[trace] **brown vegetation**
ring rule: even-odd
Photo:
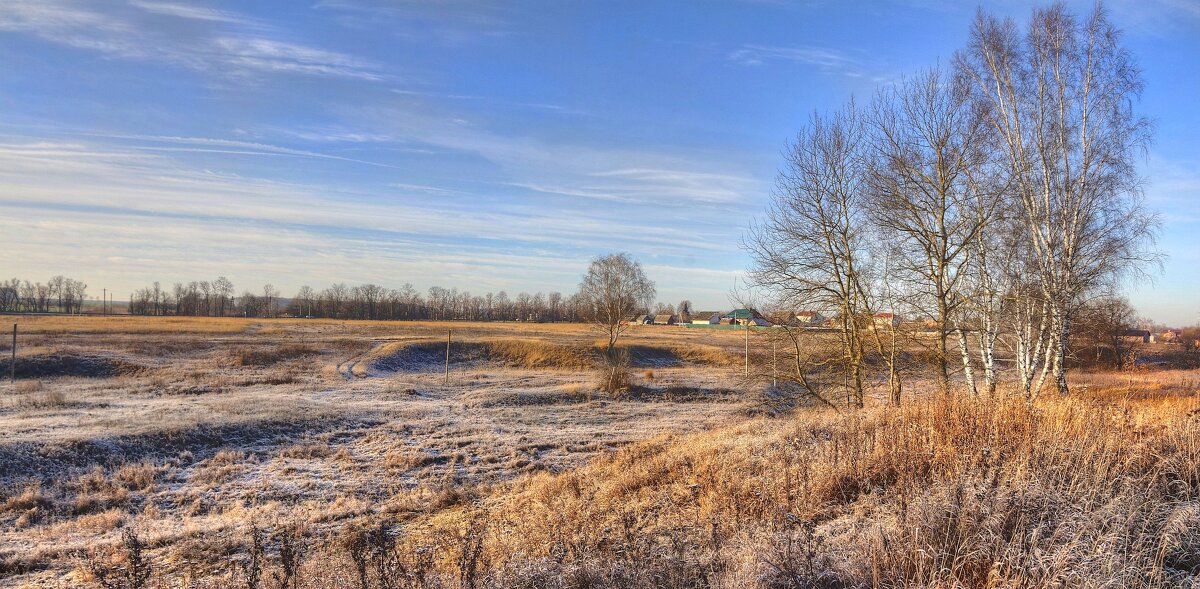
[[[362,587],[362,573],[374,588],[381,573],[398,587],[712,586],[735,587],[906,585],[962,586],[1133,584],[1185,585],[1191,583],[1197,450],[1198,374],[1187,370],[1076,374],[1077,397],[1041,399],[1035,406],[1004,400],[929,400],[932,377],[910,372],[909,400],[899,411],[882,407],[883,384],[860,414],[811,409],[800,403],[762,418],[755,381],[741,379],[745,333],[644,326],[629,330],[618,347],[632,359],[621,395],[600,395],[591,374],[600,355],[594,333],[580,326],[456,325],[450,386],[443,378],[444,346],[434,325],[389,326],[279,320],[272,329],[234,335],[141,334],[43,335],[38,353],[95,356],[115,345],[127,353],[112,357],[148,368],[108,378],[52,377],[20,381],[13,401],[0,406],[2,424],[12,433],[0,452],[0,586],[94,586],[102,576],[123,584],[132,530],[150,574],[145,586],[243,587],[252,561],[265,588],[286,576],[300,587]],[[355,377],[331,369],[337,360],[394,357],[425,346],[431,362],[407,371],[368,370]],[[240,365],[235,350],[304,350],[271,366]],[[770,373],[770,339],[751,333],[751,366]],[[297,551],[289,564],[279,558],[285,542]],[[174,346],[171,356],[155,355],[156,342]],[[825,350],[829,343],[816,337],[805,349]],[[250,526],[261,530],[258,557]],[[146,341],[139,354],[123,343]]]
[[[939,400],[849,414],[822,411],[780,420],[756,420],[706,433],[664,436],[634,444],[578,469],[559,474],[536,474],[482,495],[445,488],[425,509],[400,515],[376,512],[328,535],[302,535],[307,551],[296,564],[265,556],[258,566],[268,574],[291,575],[299,587],[403,586],[408,587],[622,587],[1079,586],[1188,586],[1200,570],[1200,497],[1198,397],[1176,393],[1133,401],[1102,386],[1081,397],[1045,399],[1032,408],[1021,400]],[[415,453],[388,460],[401,469],[430,459]],[[240,571],[224,566],[218,576],[228,581],[241,577]],[[289,531],[273,542],[297,541]],[[245,553],[255,553],[247,531]]]
[[[281,346],[266,348],[239,348],[233,351],[233,356],[235,363],[241,366],[269,366],[277,363],[318,353],[317,349],[311,346],[300,344],[286,344]]]

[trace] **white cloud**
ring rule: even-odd
[[[653,216],[657,203],[631,203],[625,207],[593,207],[569,203],[549,208],[525,199],[507,198],[482,207],[478,199],[432,185],[398,183],[376,189],[275,181],[192,167],[168,154],[148,152],[135,145],[94,144],[84,141],[0,142],[0,230],[14,247],[4,273],[35,277],[49,268],[122,290],[156,278],[167,283],[224,273],[240,278],[238,283],[270,281],[292,289],[304,282],[375,282],[393,286],[409,281],[475,290],[570,290],[589,257],[603,251],[628,250],[663,259],[727,257],[735,246],[727,219],[679,216],[677,221]],[[712,268],[687,280],[698,290],[722,292],[729,272]],[[669,281],[689,271],[661,272]]]
[[[247,78],[271,73],[372,80],[381,80],[387,76],[376,65],[348,55],[263,36],[264,28],[251,19],[231,13],[158,2],[134,2],[125,7],[89,2],[80,3],[63,0],[41,0],[37,2],[0,2],[0,30],[31,34],[48,41],[119,58],[162,62],[205,72],[215,76]],[[147,19],[165,15],[195,21],[206,21],[218,26],[214,28],[175,27]]]
[[[185,19],[231,24],[246,25],[255,24],[253,20],[226,11],[183,4],[145,0],[130,0],[130,4],[148,12]]]
[[[760,65],[768,61],[789,61],[816,66],[825,70],[852,71],[860,70],[863,66],[860,62],[841,51],[829,48],[807,46],[795,47],[788,47],[757,45],[750,45],[742,46],[729,54],[729,59],[739,64],[751,66]]]
[[[223,62],[235,67],[261,71],[355,78],[367,80],[379,80],[384,78],[371,64],[343,54],[311,48],[296,44],[259,38],[222,37],[213,40],[212,44]]]

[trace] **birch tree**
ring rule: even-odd
[[[1067,394],[1066,365],[1073,311],[1088,291],[1155,258],[1150,248],[1158,221],[1142,207],[1134,156],[1150,139],[1150,123],[1134,114],[1133,105],[1143,87],[1140,74],[1100,5],[1083,21],[1059,5],[1035,11],[1023,38],[1011,21],[978,14],[968,49],[957,57],[962,71],[971,78],[975,95],[1013,176],[1011,190],[1030,252],[1047,330],[1047,361],[1059,393]],[[1022,313],[1033,310],[1027,297]]]
[[[655,285],[646,276],[640,264],[627,254],[617,253],[599,257],[592,261],[579,286],[579,292],[588,307],[591,321],[607,334],[606,355],[612,361],[613,352],[619,337],[626,327],[623,321],[636,311],[649,307],[656,293]]]

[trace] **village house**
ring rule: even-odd
[[[772,324],[755,309],[745,308],[736,309],[724,315],[721,319],[721,324],[751,325],[755,326],[766,327]]]
[[[878,312],[873,315],[872,318],[873,323],[876,328],[891,328],[898,327],[901,322],[901,318],[893,313],[887,312]]]
[[[1121,341],[1128,343],[1152,343],[1152,334],[1149,330],[1139,329],[1128,329],[1121,333]]]
[[[652,321],[654,325],[674,325],[678,323],[678,316],[673,314],[660,314],[654,316]]]
[[[820,325],[824,318],[819,312],[813,311],[801,311],[794,313],[794,319],[797,324],[801,326],[815,326]]]

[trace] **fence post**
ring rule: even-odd
[[[10,382],[15,386],[15,371],[16,361],[17,339],[17,323],[13,323],[11,359],[10,364]]]
[[[447,332],[447,339],[445,359],[445,365],[444,382],[448,387],[449,381],[449,363],[450,359],[451,337],[452,330],[448,329]]]
[[[773,382],[772,387],[773,389],[777,388],[777,339],[775,339],[776,334],[772,334],[772,372]]]
[[[749,321],[746,325],[745,334],[745,358],[744,375],[748,376],[749,372],[749,342],[750,326]]]

